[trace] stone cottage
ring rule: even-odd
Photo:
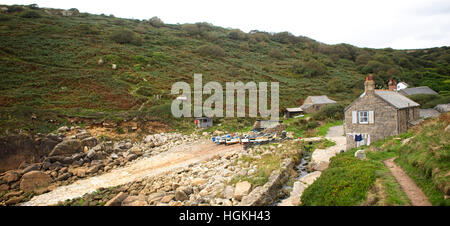
[[[400,94],[396,91],[384,90],[375,90],[375,83],[371,74],[366,78],[365,85],[365,92],[357,99],[353,101],[350,105],[345,108],[344,131],[346,135],[348,149],[362,145],[368,145],[372,142],[382,139],[389,136],[397,135],[406,131],[410,126],[411,122],[419,119],[419,104]]]
[[[326,95],[321,95],[323,96],[308,96],[305,100],[302,106],[299,107],[306,113],[313,113],[318,111],[323,107],[327,105],[336,104],[337,104],[337,102],[328,98]]]

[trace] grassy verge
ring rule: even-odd
[[[404,145],[399,148],[399,156],[395,162],[401,166],[408,175],[412,178],[425,194],[433,205],[443,205],[450,206],[450,200],[445,200],[445,195],[449,195],[450,185],[450,147],[449,145],[450,135],[446,129],[450,123],[450,114],[447,113],[436,119],[426,121],[422,126],[413,128],[414,136]]]
[[[341,125],[343,125],[343,121],[341,120],[337,120],[339,121],[335,121],[327,122],[323,125],[318,128],[317,131],[317,136],[325,136],[328,132],[330,127]]]
[[[379,151],[367,152],[367,160],[358,160],[353,156],[357,149],[353,149],[332,158],[328,169],[323,172],[321,176],[309,187],[305,191],[302,196],[302,205],[311,206],[342,206],[365,205],[409,205],[409,200],[401,189],[399,185],[382,162],[382,160],[398,155],[395,149],[391,149],[384,151]]]
[[[436,119],[428,120],[403,134],[374,142],[371,146],[363,146],[358,149],[366,149],[367,159],[363,161],[354,158],[355,149],[339,154],[331,159],[330,165],[312,185],[306,189],[302,196],[302,205],[410,205],[410,202],[395,179],[381,161],[397,156],[396,162],[416,183],[422,190],[433,205],[450,205],[450,200],[446,200],[445,195],[450,186],[450,161],[449,134],[445,129],[450,125],[450,114],[446,113]]]

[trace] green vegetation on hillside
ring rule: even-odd
[[[374,142],[369,146],[358,148],[366,150],[367,160],[359,160],[354,157],[355,148],[331,158],[330,165],[314,183],[303,192],[302,197],[302,205],[409,205],[410,202],[396,181],[381,161],[397,156],[395,161],[416,183],[422,190],[433,205],[450,205],[450,201],[444,197],[449,195],[450,183],[450,152],[448,127],[450,123],[450,114],[446,113],[435,119],[426,120],[423,124],[414,127],[406,133]]]
[[[420,104],[422,109],[432,108],[439,104],[445,104],[450,103],[450,96],[446,96],[427,94],[415,94],[417,95],[413,95],[409,96],[409,98],[416,102]]]
[[[413,129],[414,135],[409,142],[399,148],[398,155],[400,156],[395,160],[417,184],[423,191],[433,205],[450,205],[450,200],[444,198],[445,195],[450,196],[450,135],[448,127],[450,123],[450,114],[442,115],[437,119],[427,121],[424,125]]]
[[[170,102],[175,97],[169,94],[172,84],[179,81],[193,82],[193,73],[203,73],[203,84],[209,81],[217,81],[221,83],[236,81],[280,82],[280,108],[297,106],[309,95],[328,95],[345,106],[362,93],[364,79],[367,73],[374,73],[378,86],[387,86],[387,80],[391,78],[406,82],[412,86],[427,85],[444,95],[449,89],[450,51],[448,47],[409,51],[402,50],[358,48],[347,44],[327,45],[302,36],[295,36],[287,32],[273,33],[254,31],[247,33],[234,29],[227,29],[204,23],[176,25],[164,23],[156,17],[146,20],[124,19],[110,16],[81,13],[74,9],[65,12],[55,9],[43,9],[33,6],[6,6],[9,10],[0,13],[0,123],[1,131],[18,128],[33,132],[49,132],[63,124],[69,124],[68,118],[74,115],[97,122],[115,119],[129,120],[133,119],[162,122],[174,129],[184,130],[193,128],[191,119],[174,119],[170,113]],[[112,64],[117,64],[117,69],[112,69]]]

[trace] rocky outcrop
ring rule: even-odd
[[[48,187],[52,180],[50,176],[42,172],[38,171],[32,171],[23,175],[21,179],[20,185],[20,189],[25,192],[35,192]]]
[[[24,134],[20,134],[18,135],[14,135],[0,138],[0,172],[4,172],[11,169],[17,169],[24,162],[33,162],[39,159],[40,156],[36,153],[36,151],[32,137]]]
[[[81,152],[82,150],[82,144],[80,140],[76,139],[67,139],[56,145],[52,151],[49,155],[50,156],[54,156],[69,155]]]

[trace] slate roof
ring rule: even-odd
[[[399,91],[400,92],[404,94],[410,96],[408,95],[423,94],[430,94],[437,95],[439,94],[427,86],[422,86],[420,87],[406,88]]]
[[[323,96],[310,96],[311,100],[314,104],[333,104],[338,102],[335,101],[330,99],[325,95],[321,95]]]
[[[420,106],[419,104],[406,97],[402,95],[397,92],[393,91],[379,90],[375,90],[375,94],[398,109]]]

